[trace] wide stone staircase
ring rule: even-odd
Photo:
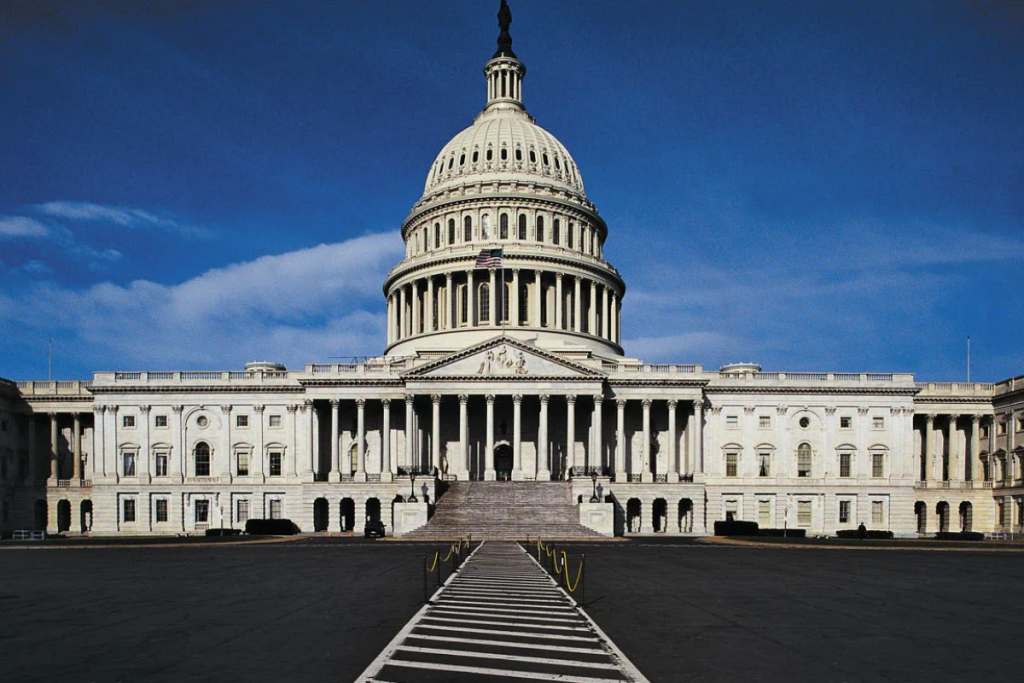
[[[425,526],[404,535],[404,539],[450,540],[471,535],[473,539],[524,539],[528,536],[552,539],[592,539],[605,537],[579,524],[579,510],[571,499],[570,483],[565,482],[502,482],[456,481],[450,482],[448,490],[438,499],[434,515]]]

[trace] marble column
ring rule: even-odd
[[[486,395],[486,435],[485,468],[484,479],[488,481],[494,481],[496,478],[494,466],[494,409],[495,395]]]
[[[390,407],[391,401],[387,398],[383,398],[382,403],[381,455],[381,482],[388,482],[393,480],[393,470],[391,454],[391,429],[390,425],[391,411]]]
[[[643,437],[642,450],[642,465],[641,480],[644,482],[652,482],[654,470],[656,465],[651,453],[650,411],[652,403],[650,399],[643,399],[641,403],[642,407],[642,415]]]
[[[609,300],[609,289],[603,285],[601,289],[602,294],[601,309],[602,313],[601,320],[601,335],[605,340],[610,340]]]
[[[466,270],[467,284],[466,292],[467,300],[467,314],[466,325],[472,328],[476,315],[474,271]]]
[[[340,481],[341,477],[339,457],[339,399],[330,399],[331,413],[331,440],[330,449],[331,463],[329,476],[329,480],[335,482]]]
[[[980,444],[980,437],[979,433],[980,423],[980,415],[975,414],[971,415],[970,460],[971,465],[969,469],[970,473],[969,479],[973,482],[982,479],[977,476],[977,468],[982,467],[979,456]]]
[[[34,486],[36,480],[38,459],[37,442],[37,422],[35,414],[29,414],[27,418],[28,428],[28,459],[27,478],[29,483]],[[103,426],[103,415],[107,406],[94,406],[94,412],[96,423],[100,426],[94,429],[94,443],[98,434],[101,445],[102,444]],[[94,464],[97,459],[96,454],[99,454],[99,460],[102,464],[102,455],[104,451],[100,448],[94,448]]]
[[[590,284],[590,296],[587,309],[588,311],[588,333],[595,336],[599,336],[600,332],[597,328],[597,306],[598,302],[597,293],[597,282],[591,279]]]
[[[56,413],[49,413],[50,423],[50,454],[49,452],[50,466],[49,478],[53,483],[59,478],[58,441],[58,418]]]
[[[520,326],[519,278],[519,269],[512,269],[512,275],[511,294],[509,316],[509,324],[512,326]]]
[[[959,418],[959,414],[950,414],[948,428],[948,480],[961,481],[964,480],[959,443],[957,424]]]
[[[543,326],[542,313],[543,289],[542,274],[540,270],[534,270],[534,293],[532,326],[539,328]]]
[[[366,471],[365,460],[366,456],[365,441],[365,399],[361,397],[356,399],[357,415],[356,456],[357,461],[355,471],[354,481],[366,481]]]
[[[547,481],[551,479],[548,451],[548,414],[549,396],[545,394],[539,396],[540,404],[540,408],[537,453],[537,472],[536,479],[539,481]]]
[[[693,402],[694,450],[694,462],[692,463],[694,476],[704,473],[703,444],[703,410],[705,403],[703,400],[699,399]]]
[[[513,404],[513,465],[512,478],[515,482],[523,480],[521,445],[521,405],[523,397],[517,394],[512,396]]]
[[[73,414],[73,479],[79,482],[82,478],[81,462],[82,458],[81,443],[82,438],[81,429],[81,415],[77,412]]]
[[[667,481],[674,484],[680,480],[679,474],[680,470],[677,459],[678,442],[677,427],[677,402],[674,398],[667,401],[668,417],[668,441],[667,464]]]
[[[460,459],[457,471],[460,479],[467,479],[470,477],[464,475],[470,471],[469,453],[468,416],[468,395],[462,394],[458,396],[459,406]]]
[[[427,297],[425,307],[425,319],[424,332],[431,332],[435,330],[436,323],[434,313],[435,308],[434,304],[435,294],[434,277],[427,277]]]
[[[431,397],[432,408],[431,435],[431,461],[434,472],[440,475],[442,470],[440,440],[440,412],[441,396],[434,393]]]
[[[923,446],[923,457],[925,480],[928,481],[935,479],[935,464],[932,457],[933,445],[934,438],[933,431],[934,415],[926,413],[924,429],[922,436]],[[941,471],[938,478],[941,479]]]
[[[453,281],[453,274],[449,271],[446,275],[445,302],[445,312],[446,312],[444,329],[450,330],[455,328]]]
[[[103,474],[103,415],[106,406],[97,406],[93,405],[94,424],[92,434],[93,440],[91,456],[90,478]],[[30,415],[29,422],[29,474],[30,480],[34,474],[34,469],[32,465],[33,452],[35,443],[34,430],[34,422]],[[176,456],[180,454],[180,447],[173,452]],[[176,429],[176,433],[180,434],[180,429]]]
[[[399,300],[400,300],[398,312],[398,338],[401,339],[407,337],[407,321],[408,317],[406,312],[407,304],[407,299],[405,287],[404,285],[399,288]]]
[[[410,334],[415,335],[419,334],[421,330],[421,319],[419,302],[420,298],[418,281],[413,281],[411,285],[412,329]]]
[[[572,330],[578,333],[582,331],[581,310],[581,294],[582,282],[580,277],[576,276],[574,280],[573,309],[573,321]]]
[[[405,456],[406,466],[412,471],[419,465],[413,461],[414,447],[414,395],[405,395]]]
[[[596,468],[600,474],[603,463],[603,429],[602,418],[603,394],[597,394],[593,396],[594,406],[592,423],[593,427],[593,452],[590,457],[589,467]]]
[[[623,482],[627,481],[627,477],[625,469],[625,413],[626,399],[621,398],[616,399],[617,415],[616,449],[615,456],[615,482]]]
[[[289,414],[289,426],[291,431],[290,466],[282,471],[296,478],[299,474],[298,465],[299,461],[300,445],[300,436],[301,432],[299,428],[297,415],[298,405],[294,404],[286,405],[286,409]],[[286,464],[288,459],[286,456]]]
[[[576,395],[570,394],[565,397],[567,405],[566,440],[565,469],[565,480],[572,479],[572,471],[575,464],[575,407]]]
[[[561,330],[565,329],[563,313],[563,290],[562,286],[563,276],[561,272],[556,272],[555,319],[554,329]]]

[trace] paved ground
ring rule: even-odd
[[[587,553],[589,614],[652,682],[698,681],[930,681],[1020,680],[1024,668],[1024,648],[1020,646],[1024,623],[1024,554],[957,551],[841,550],[814,548],[743,548],[701,544],[632,542],[625,544],[566,546],[572,564],[580,551]]]
[[[1018,680],[1024,670],[1024,553],[757,548],[633,542],[568,547],[571,563],[580,549],[587,551],[589,614],[643,674],[656,683],[683,681],[945,681]],[[421,558],[427,548],[416,544],[301,540],[279,544],[37,550],[0,549],[0,678],[4,681],[353,681],[422,606]]]
[[[301,540],[265,545],[226,545],[122,548],[0,549],[0,681],[19,681],[352,681],[422,605],[421,557],[427,546],[370,542]]]
[[[633,666],[595,626],[515,543],[493,541],[484,543],[466,562],[457,575],[447,583],[397,636],[360,678],[358,683],[469,683],[485,677],[487,681],[574,681],[578,683],[619,683],[627,681],[646,683]]]

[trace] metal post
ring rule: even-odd
[[[429,602],[428,587],[428,582],[426,564],[426,555],[424,555],[422,559],[423,561],[423,579],[424,603]]]
[[[436,577],[437,587],[440,588],[442,584],[441,583],[441,562],[436,560]],[[439,549],[437,549],[438,554],[435,559],[439,559]]]
[[[586,581],[585,558],[585,554],[581,554],[581,558],[580,589],[580,598],[579,603],[581,606],[585,606],[585,593]]]

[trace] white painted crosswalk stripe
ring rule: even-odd
[[[356,683],[415,683],[450,678],[480,678],[488,681],[519,680],[606,683],[617,681],[648,683],[644,677],[580,608],[517,543],[491,542],[480,545],[462,566],[400,632],[358,679]]]

